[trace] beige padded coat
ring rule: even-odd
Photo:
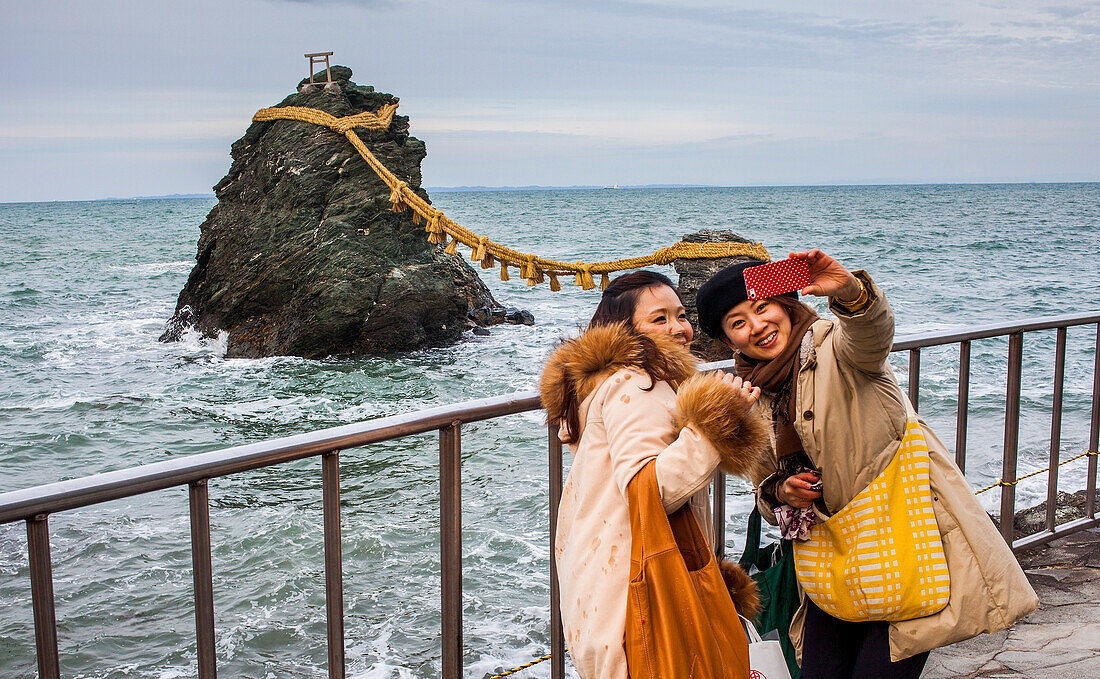
[[[569,652],[581,679],[627,679],[627,665],[623,646],[630,561],[630,523],[625,491],[630,479],[654,457],[663,504],[670,513],[688,502],[709,539],[711,520],[708,487],[719,464],[728,471],[747,476],[749,467],[767,452],[766,424],[735,399],[729,386],[711,377],[695,375],[693,357],[669,339],[656,336],[660,361],[677,379],[654,383],[641,368],[641,348],[636,335],[620,326],[592,328],[575,340],[565,342],[548,360],[539,387],[550,423],[561,422],[570,393],[580,401],[580,429],[567,446],[574,456],[562,493],[555,543],[563,623]]]
[[[837,320],[817,320],[804,340],[797,384],[797,419],[794,425],[810,459],[822,473],[824,506],[829,513],[839,510],[878,475],[895,455],[907,423],[906,399],[887,360],[894,338],[894,315],[884,295],[865,272],[856,272],[872,296],[870,303],[855,315],[833,305]],[[1039,601],[1012,552],[976,498],[945,446],[921,419],[930,451],[933,500],[951,579],[951,594],[947,608],[934,615],[890,625],[891,656],[894,661],[981,634],[1005,629],[1036,609]],[[791,640],[801,650],[804,605],[791,625]],[[758,493],[758,505],[765,518],[775,524],[773,509]],[[768,473],[776,469],[775,456],[768,456]],[[766,398],[759,405],[767,409]]]

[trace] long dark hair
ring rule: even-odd
[[[664,358],[656,342],[644,333],[638,332],[633,323],[633,319],[639,297],[645,289],[667,286],[680,298],[679,290],[668,277],[656,272],[642,270],[619,276],[604,290],[601,300],[588,324],[588,328],[615,325],[621,325],[634,334],[643,352],[639,366],[651,379],[650,391],[659,381],[674,381],[682,377]],[[574,384],[570,384],[562,419],[570,438],[567,442],[573,442],[572,433],[580,430],[579,401]]]

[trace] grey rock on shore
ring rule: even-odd
[[[468,326],[509,322],[507,313],[463,259],[429,243],[422,227],[413,224],[410,212],[392,213],[388,189],[343,136],[317,125],[281,120],[253,123],[231,149],[232,167],[214,188],[218,201],[201,226],[196,265],[179,297],[176,310],[161,339],[173,342],[192,326],[208,337],[227,330],[229,357],[288,355],[317,358],[333,355],[380,354],[456,342]],[[409,118],[396,114],[388,130],[356,132],[379,160],[423,197],[420,163],[426,155],[425,143],[409,135]],[[293,93],[277,105],[318,108],[340,118],[397,102],[396,97],[351,82],[351,69],[335,65],[330,71],[340,90]],[[472,321],[471,311],[488,309]],[[518,323],[532,320],[521,314]]]
[[[678,286],[695,333],[691,348],[693,353],[705,361],[715,361],[732,359],[734,354],[728,346],[707,336],[700,328],[696,306],[696,295],[700,287],[716,273],[728,265],[751,260],[747,257],[736,256],[722,259],[678,259],[673,261],[673,267],[679,275]],[[729,230],[705,229],[682,237],[682,242],[735,242],[750,243],[753,242]]]

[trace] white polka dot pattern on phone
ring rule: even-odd
[[[807,265],[803,259],[788,258],[757,266],[746,268],[744,272],[744,277],[749,300],[763,299],[803,289],[810,284],[810,280]]]

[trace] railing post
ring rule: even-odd
[[[912,349],[909,351],[908,390],[908,397],[912,405],[915,412],[918,411],[919,389],[920,355],[920,349]]]
[[[199,679],[216,679],[216,659],[214,635],[214,621],[208,487],[207,479],[189,483],[190,524],[197,640],[198,672]]]
[[[1092,400],[1092,413],[1090,430],[1089,449],[1092,454],[1088,456],[1088,462],[1086,500],[1085,510],[1088,517],[1096,517],[1096,504],[1095,499],[1097,484],[1097,474],[1098,444],[1100,444],[1100,325],[1098,323],[1094,357],[1094,376]]]
[[[440,430],[440,493],[441,593],[442,675],[444,679],[461,679],[462,665],[462,574],[461,551],[461,478],[460,463],[461,457],[460,422],[456,420]]]
[[[48,520],[47,515],[43,514],[27,520],[28,547],[38,670],[39,679],[59,679],[60,673],[51,558],[50,554]]]
[[[1013,541],[1014,523],[1014,508],[1019,426],[1023,337],[1022,332],[1014,332],[1009,337],[1003,460],[1001,486],[1000,531],[1005,540],[1011,545]]]
[[[1067,332],[1065,327],[1059,327],[1056,333],[1056,349],[1053,390],[1047,497],[1046,529],[1050,531],[1054,530],[1056,518],[1056,506],[1060,452],[1064,381]]]
[[[342,560],[340,498],[339,451],[332,451],[322,456],[322,479],[324,540],[328,662],[328,674],[331,679],[342,679],[345,675],[345,655]]]
[[[725,521],[726,511],[725,506],[726,492],[726,478],[724,472],[716,470],[713,482],[712,509],[713,541],[712,549],[718,559],[724,558],[725,551]]]
[[[965,472],[967,427],[968,421],[968,407],[971,351],[971,340],[965,340],[960,343],[960,358],[956,432],[955,443],[956,448],[955,459],[960,471]]]
[[[552,423],[548,428],[550,533],[550,593],[551,679],[565,679],[564,636],[560,608],[560,591],[557,573],[555,543],[559,508],[563,485],[563,473],[562,444],[558,436],[556,426]]]

